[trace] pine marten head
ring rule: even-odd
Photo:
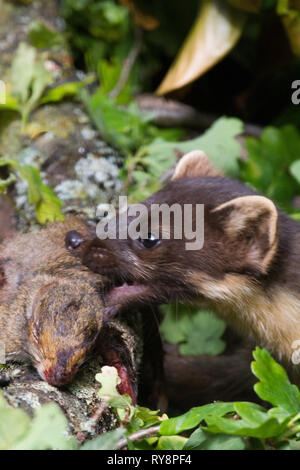
[[[83,263],[94,271],[104,274],[113,281],[115,287],[107,294],[107,303],[111,305],[115,304],[123,306],[132,303],[145,302],[193,301],[200,296],[210,299],[217,299],[233,293],[236,299],[239,293],[258,282],[266,282],[271,278],[280,250],[288,249],[282,227],[289,224],[289,219],[278,211],[273,202],[237,181],[221,176],[214,171],[204,153],[200,151],[194,151],[184,156],[178,163],[172,180],[162,189],[143,202],[147,209],[148,226],[151,227],[151,207],[155,204],[167,204],[169,208],[178,203],[183,209],[186,205],[192,205],[192,227],[197,229],[197,213],[195,209],[196,204],[204,204],[204,222],[203,226],[204,244],[198,249],[187,249],[188,237],[184,235],[177,239],[175,235],[174,216],[171,212],[171,222],[169,230],[169,239],[164,239],[162,235],[166,230],[162,218],[159,219],[159,231],[136,239],[120,239],[117,232],[117,239],[100,240],[96,237],[82,246],[70,243],[70,234],[66,236],[67,246],[75,253],[79,249]]]
[[[61,386],[71,381],[80,367],[91,355],[102,325],[103,314],[103,305],[99,294],[94,287],[86,282],[71,280],[58,280],[43,278],[39,280],[42,286],[34,290],[26,289],[27,298],[29,293],[30,299],[27,304],[27,314],[29,332],[25,348],[41,377],[49,383],[55,386]],[[40,283],[37,278],[34,283]]]

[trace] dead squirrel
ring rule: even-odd
[[[85,240],[76,247],[69,243],[69,248],[82,259],[83,263],[95,271],[114,277],[116,286],[106,295],[107,304],[126,306],[136,303],[158,303],[174,301],[191,302],[209,307],[247,337],[253,337],[256,343],[265,347],[295,373],[295,379],[299,381],[297,367],[292,365],[293,342],[300,339],[300,270],[300,224],[285,215],[267,198],[260,195],[242,183],[218,175],[203,152],[195,151],[184,156],[178,163],[172,180],[162,189],[143,202],[147,207],[150,215],[151,204],[196,204],[204,204],[204,247],[199,250],[185,250],[186,239],[160,239],[149,234],[147,239],[105,240]]]
[[[0,249],[0,340],[5,346],[6,360],[32,361],[42,378],[53,385],[60,386],[71,380],[80,366],[91,354],[103,322],[103,303],[100,295],[102,287],[102,277],[91,272],[70,255],[64,244],[65,232],[75,227],[87,238],[89,229],[80,219],[73,217],[64,222],[52,224],[36,233],[20,234],[4,242]]]

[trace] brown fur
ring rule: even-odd
[[[91,353],[102,324],[103,316],[103,305],[100,294],[102,287],[102,278],[90,272],[77,261],[64,246],[65,234],[71,227],[81,231],[87,239],[90,230],[79,218],[69,218],[66,222],[50,225],[45,229],[33,234],[21,234],[7,241],[1,246],[0,255],[4,281],[0,293],[0,341],[5,344],[6,360],[31,360],[42,377],[52,385],[61,385],[71,380],[79,367]]]
[[[253,337],[258,344],[267,347],[292,370],[296,369],[291,362],[293,340],[300,339],[300,225],[278,210],[272,202],[239,182],[211,174],[201,152],[198,163],[194,152],[191,157],[185,156],[175,171],[175,179],[143,203],[149,208],[154,203],[205,204],[205,238],[203,250],[185,251],[185,240],[170,239],[162,241],[148,250],[137,240],[100,240],[96,238],[85,244],[85,248],[79,254],[85,264],[93,270],[115,278],[115,287],[107,295],[107,302],[112,305],[117,304],[121,307],[139,303],[178,301],[187,301],[207,305],[247,336]]]

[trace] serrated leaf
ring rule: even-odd
[[[178,434],[188,429],[192,429],[201,423],[205,419],[209,416],[212,415],[216,417],[226,415],[226,414],[234,411],[234,403],[227,403],[218,402],[210,404],[193,408],[186,413],[175,418],[171,418],[162,422],[160,426],[160,435],[173,435]]]
[[[251,367],[254,374],[259,380],[259,382],[255,384],[254,388],[258,396],[262,399],[272,404],[273,406],[281,408],[291,415],[300,413],[300,392],[297,386],[291,384],[287,375],[283,367],[274,360],[267,350],[258,348],[257,347],[253,353],[255,361],[252,362]]]
[[[252,403],[234,403],[234,409],[239,418],[233,419],[229,417],[216,416],[212,414],[205,419],[207,425],[207,429],[210,433],[214,433],[218,434],[222,433],[236,435],[260,438],[270,438],[281,434],[285,428],[285,424],[280,423],[274,418],[269,415],[264,408]]]

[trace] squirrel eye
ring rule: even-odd
[[[72,250],[78,248],[83,242],[84,241],[82,237],[77,231],[73,230],[68,232],[65,237],[65,244],[68,250]]]
[[[143,238],[139,238],[139,242],[144,248],[148,249],[153,247],[157,245],[160,240],[150,233],[148,234],[148,238],[142,239]]]

